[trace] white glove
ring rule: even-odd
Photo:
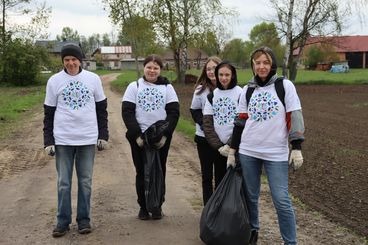
[[[155,143],[156,148],[159,149],[163,147],[165,145],[167,137],[166,136],[162,136],[162,137],[159,142]]]
[[[108,142],[102,139],[98,139],[97,143],[97,147],[98,151],[102,151],[102,150],[106,149],[106,148],[108,144]]]
[[[218,149],[219,153],[225,157],[227,157],[229,153],[230,146],[226,144],[224,145]]]
[[[137,145],[141,148],[144,146],[144,142],[142,138],[140,137],[139,136],[136,140]]]
[[[227,160],[227,168],[231,167],[230,166],[234,168],[235,168],[236,164],[235,158],[235,154],[236,150],[231,148],[230,148],[228,153]]]
[[[46,154],[50,156],[54,156],[55,154],[55,146],[53,145],[51,145],[46,147],[45,146],[44,150]]]
[[[303,157],[301,151],[302,150],[292,150],[290,154],[289,163],[290,166],[295,170],[299,169],[302,166],[303,162]]]

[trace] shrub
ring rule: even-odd
[[[46,59],[46,53],[42,50],[36,47],[30,42],[19,39],[15,39],[10,41],[9,41],[5,47],[3,47],[3,53],[1,58],[0,69],[0,78],[2,84],[10,84],[16,86],[23,86],[37,84],[37,76],[40,70],[40,62]]]

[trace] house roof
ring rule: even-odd
[[[326,43],[332,44],[335,48],[335,52],[339,53],[354,52],[368,52],[368,36],[316,36],[314,37],[310,37],[307,39],[306,46],[315,44]],[[297,54],[299,49],[295,49],[297,50],[294,50],[293,54]]]
[[[78,45],[79,45],[79,42],[77,41],[63,41],[51,40],[53,41],[47,40],[37,40],[35,43],[36,45],[41,46],[45,48],[51,53],[61,53],[61,49],[64,44],[69,43],[74,43]]]
[[[93,57],[96,53],[107,54],[132,54],[132,47],[130,46],[104,46],[97,48],[92,54]]]

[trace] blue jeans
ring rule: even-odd
[[[74,162],[75,165],[78,182],[77,218],[76,216],[77,224],[85,224],[90,222],[90,203],[92,180],[93,168],[95,152],[95,145],[75,146],[66,146],[56,145],[55,149],[56,155],[56,167],[58,175],[57,183],[58,195],[58,206],[57,219],[58,225],[64,227],[70,225],[72,220],[71,195],[72,181]]]
[[[242,169],[245,187],[249,210],[250,222],[252,229],[259,230],[259,219],[258,202],[260,193],[262,166],[264,166],[270,189],[273,203],[277,213],[280,232],[285,244],[297,244],[296,237],[296,223],[294,211],[288,193],[288,161],[275,162],[259,159],[245,155],[239,154],[239,158]]]

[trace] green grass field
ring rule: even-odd
[[[368,84],[368,69],[352,69],[347,73],[332,73],[328,71],[322,71],[302,70],[298,70],[298,76],[297,74],[296,84]],[[252,78],[253,74],[250,69],[237,69],[237,73],[238,79],[239,84],[244,85]],[[200,75],[200,71],[196,70],[190,70],[188,73],[196,75]],[[278,69],[279,75],[281,75],[281,69]]]
[[[37,108],[41,109],[45,94],[45,86],[33,86],[24,88],[18,87],[4,87],[0,88],[0,139],[8,135],[15,130],[18,125],[31,115],[33,110],[37,107]]]

